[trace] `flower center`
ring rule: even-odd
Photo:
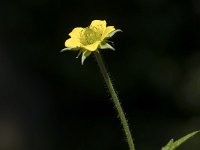
[[[88,45],[92,44],[101,39],[101,35],[103,34],[96,32],[90,28],[88,27],[86,28],[85,29],[80,39],[80,42],[84,45]]]

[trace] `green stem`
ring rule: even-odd
[[[114,88],[112,84],[111,80],[107,72],[106,68],[104,64],[101,56],[99,52],[94,52],[94,54],[96,58],[98,64],[100,68],[100,70],[103,76],[107,86],[111,95],[115,106],[120,118],[122,125],[124,129],[125,133],[128,143],[130,150],[135,150],[134,144],[133,141],[129,127],[124,113],[118,98]]]

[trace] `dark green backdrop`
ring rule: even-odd
[[[90,56],[82,67],[79,59],[75,59],[77,52],[68,52],[60,53],[66,39],[69,38],[68,33],[76,26],[88,26],[93,19],[105,19],[107,23],[123,30],[123,33],[118,33],[112,38],[116,52],[106,50],[102,51],[103,56],[128,118],[137,150],[158,150],[172,138],[176,139],[190,132],[200,129],[200,2],[196,0],[132,0],[116,1],[106,0],[96,1],[90,0],[86,1],[76,0],[1,0],[0,5],[0,149],[15,150],[128,150],[123,131],[109,95],[93,56]],[[200,150],[200,135],[186,143],[179,150]]]

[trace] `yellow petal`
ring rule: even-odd
[[[79,40],[75,38],[69,38],[69,39],[65,41],[65,45],[66,47],[70,47],[75,48],[76,47],[80,47],[81,44]]]
[[[74,28],[70,34],[69,32],[69,36],[73,38],[80,38],[80,35],[81,37],[83,30],[84,32],[84,28],[78,27],[76,28]]]
[[[100,43],[100,41],[96,41],[95,43],[88,45],[82,47],[89,51],[93,51],[97,50]]]
[[[106,36],[107,38],[109,34],[115,30],[114,26],[108,26],[103,33],[102,38],[102,40],[106,38]]]
[[[95,20],[91,22],[90,28],[95,31],[99,33],[103,33],[106,28],[106,21],[104,20]]]

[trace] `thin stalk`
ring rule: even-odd
[[[113,100],[114,104],[119,115],[120,120],[124,130],[127,140],[130,150],[135,150],[135,148],[131,134],[126,117],[125,118],[125,114],[122,108],[116,93],[112,83],[105,66],[103,62],[102,58],[99,52],[94,52],[94,54],[101,72],[104,78],[106,84]]]

